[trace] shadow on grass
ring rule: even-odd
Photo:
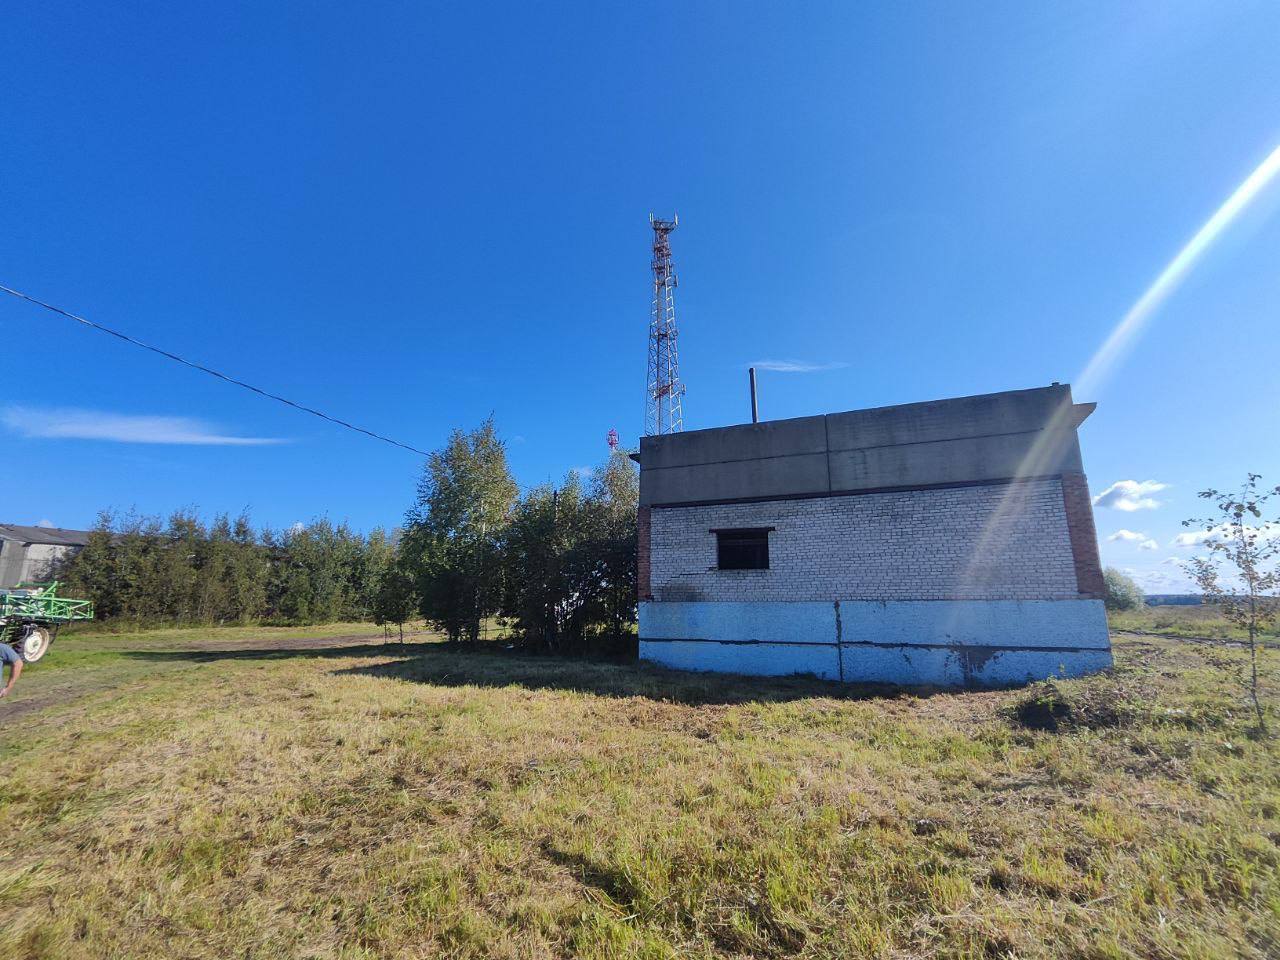
[[[930,687],[906,688],[883,684],[860,684],[826,681],[807,676],[763,677],[677,671],[630,660],[535,655],[494,643],[468,648],[441,642],[412,642],[403,644],[394,642],[339,645],[285,645],[252,648],[202,649],[122,652],[127,658],[156,662],[274,661],[292,659],[318,659],[333,660],[396,657],[394,661],[360,665],[334,670],[338,675],[378,677],[440,686],[501,688],[517,686],[532,690],[559,690],[622,698],[641,697],[661,701],[697,705],[779,702],[819,697],[849,700],[924,696],[952,692]]]
[[[415,656],[427,652],[428,648],[438,648],[442,644],[435,642],[401,643],[394,641],[341,645],[310,644],[289,646],[286,641],[279,645],[267,647],[230,647],[223,649],[193,648],[177,650],[120,651],[120,656],[130,659],[157,662],[186,662],[199,663],[230,660],[338,659],[395,655],[400,656]]]
[[[849,700],[927,696],[948,692],[935,688],[901,688],[890,685],[841,683],[806,676],[762,677],[676,671],[637,661],[600,660],[536,655],[499,648],[472,650],[441,644],[421,644],[408,659],[344,668],[337,673],[408,681],[438,686],[502,688],[516,686],[532,690],[558,690],[621,698],[637,697],[689,705],[730,705],[757,702],[779,702],[821,697]]]

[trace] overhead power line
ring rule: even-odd
[[[34,304],[78,323],[212,376],[221,380],[345,428],[423,456],[430,456],[427,452],[283,397],[142,341],[123,333],[87,319],[21,292],[0,284],[0,291]]]

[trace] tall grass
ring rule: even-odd
[[[799,679],[768,680],[669,673],[647,667],[453,649],[430,641],[384,648],[377,639],[306,645],[244,630],[233,641],[150,634],[136,648],[123,641],[71,672],[34,667],[19,689],[40,707],[1,746],[0,819],[10,826],[0,867],[0,958],[768,957],[1270,957],[1280,944],[1280,756],[1275,741],[1249,738],[1237,691],[1197,644],[1130,637],[1118,645],[1115,675],[1056,683],[1052,692],[1077,719],[1052,731],[1028,723],[1018,707],[1047,690],[953,693],[848,687]],[[68,655],[96,642],[71,636]]]

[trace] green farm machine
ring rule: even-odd
[[[35,662],[44,656],[61,626],[69,622],[90,620],[94,618],[93,601],[57,597],[58,581],[40,584],[20,584],[14,588],[0,591],[0,641],[13,647],[25,662]]]

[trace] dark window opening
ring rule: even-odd
[[[746,528],[713,530],[717,538],[717,564],[719,570],[731,570],[769,569],[768,533],[775,528],[769,528]]]

